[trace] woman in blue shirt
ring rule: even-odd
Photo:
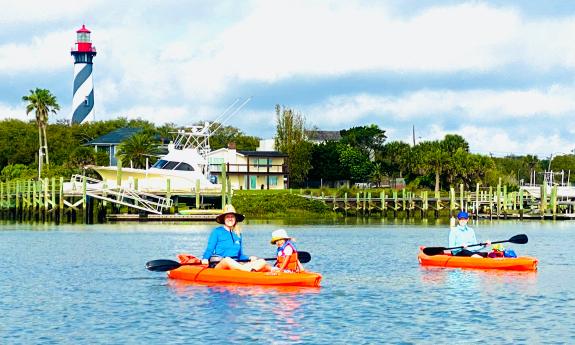
[[[222,213],[216,218],[216,222],[223,225],[216,228],[211,232],[206,249],[202,257],[202,264],[209,264],[217,269],[230,269],[246,271],[263,271],[267,270],[267,265],[265,261],[254,256],[249,257],[243,253],[241,230],[239,223],[245,219],[244,215],[237,213],[235,209],[232,205],[225,205]],[[212,257],[218,257],[222,259],[216,264],[209,262]],[[243,264],[235,260],[251,260]]]
[[[468,219],[469,217],[467,212],[461,210],[457,216],[459,225],[451,227],[449,237],[449,247],[457,247],[461,246],[464,248],[452,250],[452,255],[457,256],[480,257],[487,257],[488,253],[466,249],[468,245],[469,245],[478,243],[473,228],[467,226]],[[487,245],[475,247],[472,247],[480,249],[491,246],[491,242],[487,240]]]

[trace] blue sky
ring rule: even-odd
[[[543,158],[553,154],[568,153],[575,148],[575,1],[442,1],[418,0],[362,1],[110,1],[106,0],[54,1],[0,0],[0,118],[26,119],[22,96],[35,87],[47,88],[55,94],[62,109],[51,121],[71,118],[73,63],[69,50],[75,41],[75,32],[83,24],[92,31],[92,41],[99,53],[94,60],[95,111],[97,120],[125,117],[147,119],[159,125],[169,122],[185,126],[201,120],[213,121],[237,98],[254,98],[227,123],[243,130],[247,134],[270,139],[275,133],[275,103],[292,108],[303,114],[308,126],[326,130],[337,130],[375,123],[387,132],[388,140],[412,141],[412,125],[415,129],[417,141],[438,139],[449,133],[458,133],[469,140],[471,151],[496,155],[533,153]]]

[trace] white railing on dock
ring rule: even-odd
[[[102,181],[92,178],[80,175],[72,175],[71,182],[73,185],[72,189],[78,191],[82,191],[84,181],[86,181],[86,195],[91,197],[134,208],[156,214],[162,214],[162,209],[170,208],[174,204],[171,199],[125,187],[119,186],[110,188]]]

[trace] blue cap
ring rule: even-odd
[[[468,213],[464,211],[462,211],[458,213],[457,216],[458,219],[468,219],[469,217]]]

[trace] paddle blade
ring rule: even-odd
[[[439,255],[444,254],[445,247],[426,247],[423,249],[423,253],[429,256]]]
[[[519,234],[512,237],[508,240],[509,242],[517,244],[525,244],[528,242],[528,238],[527,235],[523,234]]]
[[[311,262],[311,257],[310,253],[303,251],[298,251],[298,260],[302,263],[308,263],[310,260]]]
[[[146,269],[153,271],[163,272],[172,270],[177,268],[181,266],[182,265],[178,262],[172,260],[161,259],[157,260],[153,260],[146,263]]]

